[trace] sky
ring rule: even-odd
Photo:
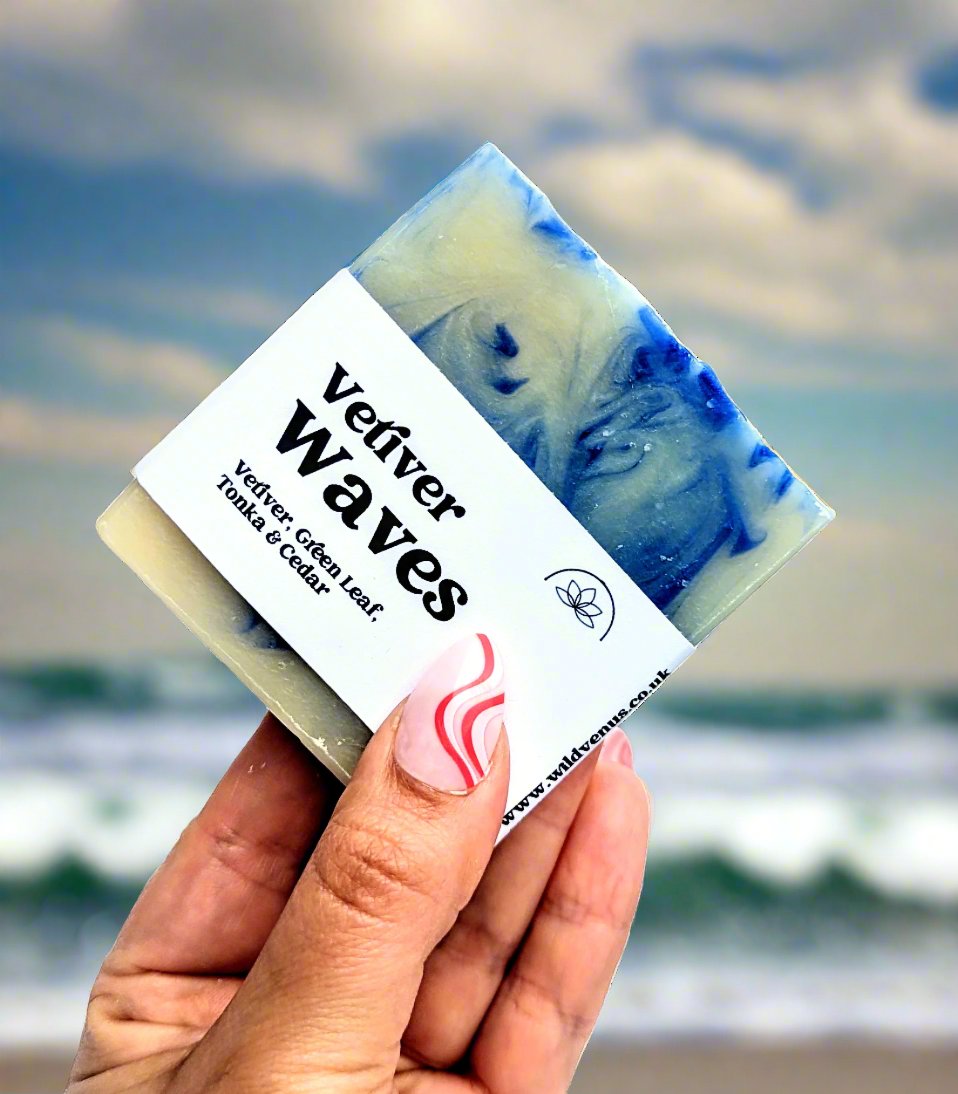
[[[5,0],[0,17],[0,660],[131,658],[196,652],[195,642],[96,540],[93,520],[128,479],[128,468],[302,302],[426,190],[484,140],[493,140],[550,195],[565,218],[654,303],[683,341],[712,364],[744,411],[840,515],[831,528],[714,634],[682,672],[692,682],[860,683],[949,681],[958,676],[958,438],[958,5],[938,2],[681,3],[307,3]]]

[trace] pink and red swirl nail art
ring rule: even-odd
[[[477,633],[455,644],[436,660],[417,685],[405,704],[396,740],[396,757],[401,766],[413,776],[439,789],[457,792],[467,791],[476,785],[488,771],[492,755],[503,726],[504,694],[504,674],[501,659],[487,635]]]

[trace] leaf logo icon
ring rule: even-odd
[[[595,620],[603,615],[603,610],[595,602],[597,591],[595,587],[582,588],[575,579],[571,579],[566,587],[559,585],[555,586],[555,590],[560,601],[575,612],[577,620],[585,626],[591,629],[595,629]]]

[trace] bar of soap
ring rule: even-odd
[[[677,340],[645,298],[560,219],[550,202],[494,145],[486,144],[393,225],[350,266],[357,279],[692,643],[698,642],[832,519],[834,513],[788,468],[731,401],[712,371]]]
[[[713,372],[679,342],[644,298],[561,220],[546,197],[494,146],[486,144],[401,218],[349,267],[356,278],[686,637],[696,644],[825,525],[834,515],[770,448],[724,392]],[[363,724],[227,583],[135,481],[97,522],[102,538],[251,689],[340,777],[348,778],[370,734]]]

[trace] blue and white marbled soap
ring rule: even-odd
[[[493,145],[486,144],[448,176],[350,265],[355,277],[693,644],[702,638],[833,518],[833,512],[788,468],[730,399],[711,370],[677,340],[646,299],[564,223],[544,194]]]
[[[832,512],[790,471],[728,398],[712,371],[679,343],[645,299],[563,223],[545,197],[496,148],[487,144],[402,217],[351,265],[352,273],[692,643],[701,639],[831,519]],[[179,617],[332,770],[345,780],[354,768],[370,732],[316,672],[265,623],[135,480],[97,521],[102,538]]]

